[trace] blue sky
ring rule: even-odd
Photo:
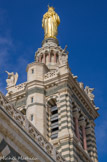
[[[9,0],[0,0],[0,89],[5,95],[6,91],[6,81],[7,75],[4,71],[6,70],[10,72],[14,71],[19,73],[18,84],[26,81],[26,70],[27,64],[33,62],[35,53],[36,50],[41,47],[41,43],[44,37],[44,33],[41,24],[43,14],[47,11],[47,5],[49,4],[54,6],[56,11],[59,15],[61,20],[61,23],[58,29],[58,40],[63,49],[68,44],[69,58],[69,63],[71,70],[73,74],[78,76],[78,81],[82,81],[86,85],[95,88],[94,95],[95,93],[95,100],[96,106],[100,107],[99,113],[100,117],[96,121],[96,133],[97,143],[99,162],[107,162],[107,98],[107,1],[105,0],[65,0]]]

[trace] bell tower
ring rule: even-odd
[[[57,38],[56,39],[58,25],[60,24],[60,20],[59,16],[55,12],[53,7],[49,7],[47,12],[43,15],[42,26],[44,30],[44,39],[42,43],[42,47],[37,50],[35,54],[35,61],[27,66],[27,81],[24,85],[23,90],[20,88],[19,90],[16,85],[11,93],[7,93],[8,98],[20,111],[23,105],[26,113],[24,114],[33,124],[44,136],[51,143],[52,143],[65,159],[69,162],[98,162],[96,143],[95,132],[95,125],[94,121],[99,115],[97,111],[99,109],[95,106],[94,101],[93,88],[89,88],[88,86],[84,87],[84,84],[77,81],[77,76],[74,76],[71,71],[68,64],[68,54],[66,45],[64,50],[59,45]]]
[[[97,153],[95,136],[95,132],[94,130],[95,126],[94,121],[98,116],[97,109],[94,103],[94,96],[92,93],[93,89],[88,87],[89,86],[84,87],[83,83],[79,83],[77,80],[77,76],[74,76],[70,70],[68,63],[68,53],[66,50],[67,47],[64,49],[61,48],[56,37],[57,29],[52,21],[53,17],[56,13],[50,14],[48,8],[48,12],[43,16],[42,25],[44,28],[44,39],[42,43],[42,47],[38,49],[35,54],[35,58],[36,62],[42,63],[46,65],[49,70],[48,72],[44,74],[44,78],[45,100],[45,136],[57,149],[67,161],[73,161],[78,162],[83,161],[92,162],[90,161],[96,162],[98,161],[97,157]],[[55,35],[51,35],[52,29],[55,31],[56,29]],[[50,30],[49,26],[53,26]],[[45,32],[48,31],[48,34]],[[48,17],[47,15],[51,15]]]

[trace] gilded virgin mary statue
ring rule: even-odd
[[[48,5],[48,12],[46,12],[43,16],[42,22],[42,26],[44,29],[44,37],[45,39],[50,38],[56,38],[57,34],[57,28],[60,23],[60,19],[56,12],[55,12],[53,7],[49,7]]]

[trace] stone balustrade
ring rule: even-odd
[[[6,96],[8,96],[9,93],[16,93],[20,91],[24,90],[27,82],[23,82],[25,83],[21,83],[21,84],[9,87],[7,87],[7,90],[8,92]]]
[[[7,98],[0,92],[0,106],[5,110],[7,114],[11,116],[11,118],[12,118],[17,122],[19,126],[23,128],[42,148],[45,152],[46,152],[57,162],[65,162],[65,158],[64,160],[60,153],[56,151],[56,150],[43,136],[28,120],[21,112],[14,108],[14,106],[8,102]],[[17,88],[21,89],[20,88],[19,84],[17,87]],[[24,86],[21,87],[22,88],[24,88]]]
[[[15,89],[20,90],[24,89],[26,85],[27,82],[25,82],[20,84],[16,86],[15,85]]]
[[[44,77],[45,80],[48,79],[52,78],[58,75],[59,73],[58,69],[53,71],[52,71],[45,74]]]

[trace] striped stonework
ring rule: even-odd
[[[46,129],[47,127],[46,132],[47,136],[46,134],[48,140],[52,140],[51,139],[57,138],[58,134],[58,130],[55,132],[56,131],[52,132],[52,130],[58,127],[59,130],[59,123],[58,125],[59,120],[58,122],[59,117],[58,116],[58,112],[57,113],[57,114],[54,112],[58,111],[58,106],[57,102],[58,104],[58,95],[54,95],[49,97],[48,97],[46,101],[46,106],[45,104],[46,108]]]
[[[86,131],[87,135],[86,133],[87,139],[87,144],[88,152],[90,156],[93,161],[98,162],[97,150],[96,143],[95,131],[94,124],[90,124],[87,128]]]
[[[72,105],[72,97],[69,92],[65,90],[60,93],[60,101],[58,105],[58,108],[59,112],[58,110],[59,122],[59,131],[58,136],[59,142],[59,146],[58,148],[63,157],[67,160],[65,161],[72,161],[74,160],[73,153],[73,145],[71,145],[70,140],[71,142],[70,136],[73,136],[74,132],[74,124],[73,120]]]
[[[43,41],[42,47],[37,50],[35,57],[36,61],[32,63],[27,66],[27,82],[25,82],[24,87],[20,85],[12,88],[17,88],[17,92],[12,90],[12,94],[8,93],[7,96],[10,102],[14,103],[15,107],[21,110],[25,109],[25,114],[23,113],[27,118],[40,133],[51,143],[56,147],[57,151],[60,152],[63,157],[69,162],[98,162],[97,157],[97,153],[95,136],[94,129],[94,121],[99,115],[96,108],[94,104],[92,90],[88,87],[87,92],[83,85],[78,82],[77,77],[73,75],[69,67],[68,62],[68,54],[65,47],[64,51],[59,45],[56,39],[51,38]],[[8,88],[8,92],[11,92],[11,88]],[[55,56],[55,60],[53,60],[53,56]],[[19,89],[18,87],[23,87]]]
[[[59,114],[59,137],[63,135],[61,134],[72,134],[74,130],[73,118],[72,113],[72,101],[71,97],[68,92],[65,92],[61,93],[60,99]]]
[[[79,161],[84,162],[92,162],[90,159],[90,158],[87,152],[84,152],[83,148],[80,146],[82,145],[78,146],[75,140],[74,141],[72,144],[73,146],[73,150],[74,162],[76,161],[81,162]]]
[[[72,94],[72,89],[66,88],[61,90],[59,90],[57,95],[55,94],[48,96],[47,100],[50,101],[53,99],[56,100],[58,111],[58,128],[59,126],[58,133],[58,137],[57,139],[51,139],[51,121],[51,117],[50,119],[51,113],[50,109],[51,108],[47,109],[47,117],[48,125],[47,123],[48,129],[48,139],[50,139],[54,145],[61,154],[66,160],[66,161],[73,162],[79,161],[84,162],[92,162],[92,160],[95,162],[97,162],[94,156],[95,156],[95,151],[92,151],[92,146],[95,144],[90,145],[88,138],[90,139],[88,132],[88,124],[90,120],[91,116],[90,118],[87,112],[86,111],[84,106],[84,109],[82,105]],[[86,143],[84,146],[83,133],[83,129],[81,124],[84,120],[85,124],[84,130],[86,134]],[[77,137],[76,127],[74,118],[76,113],[77,113],[78,121],[78,131],[79,135]],[[91,139],[92,137],[92,132],[91,134]],[[87,150],[84,149],[88,148],[87,149]],[[91,153],[90,151],[91,148]]]

